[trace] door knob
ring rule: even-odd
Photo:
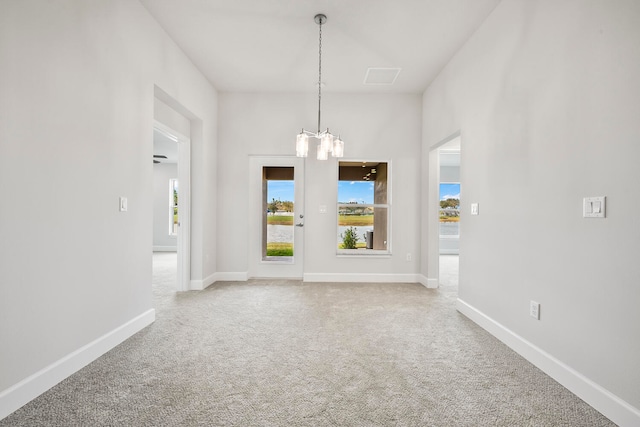
[[[302,223],[301,223],[294,224],[298,227],[302,227],[305,225]]]

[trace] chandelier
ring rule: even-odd
[[[344,151],[344,142],[339,138],[330,133],[328,127],[325,131],[321,131],[321,106],[322,84],[321,78],[322,72],[322,25],[328,20],[325,14],[316,14],[314,20],[319,26],[319,61],[318,94],[318,129],[316,133],[302,129],[301,133],[297,135],[296,144],[296,155],[299,157],[308,157],[308,151],[309,137],[317,138],[320,141],[317,147],[317,160],[327,160],[329,152],[334,157],[343,157]]]

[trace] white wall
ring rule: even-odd
[[[192,113],[192,154],[193,203],[199,214],[192,219],[194,238],[192,274],[202,277],[215,272],[215,226],[204,225],[204,219],[215,222],[216,132],[216,92],[137,1],[123,0],[88,2],[81,0],[37,1],[5,0],[0,3],[0,181],[3,185],[3,206],[0,210],[0,318],[0,418],[154,320],[151,296],[151,259],[153,206],[152,137],[155,84]],[[128,197],[128,212],[118,212],[118,196]]]
[[[154,179],[154,199],[153,204],[154,208],[153,229],[153,244],[154,250],[166,251],[177,250],[177,235],[169,235],[170,223],[173,219],[169,208],[170,198],[170,179],[177,179],[177,164],[165,164],[162,163],[153,165]]]
[[[325,274],[341,275],[354,273],[367,274],[414,275],[419,271],[419,262],[406,262],[406,253],[412,253],[417,261],[419,250],[419,209],[421,118],[421,97],[417,95],[365,95],[328,93],[323,95],[322,123],[335,133],[339,133],[345,141],[345,159],[384,160],[391,162],[392,198],[392,256],[380,259],[364,258],[340,258],[336,256],[337,159],[320,162],[311,154],[306,161],[305,196],[305,276]],[[219,204],[228,208],[219,210],[218,232],[221,244],[218,251],[218,271],[223,272],[243,273],[248,271],[248,250],[249,238],[247,226],[248,221],[249,155],[295,155],[295,137],[302,127],[314,131],[317,127],[317,99],[314,94],[225,94],[220,94],[219,115]],[[319,205],[328,206],[328,214],[319,214]],[[316,148],[310,143],[310,152]]]
[[[432,146],[458,130],[462,133],[461,183],[463,190],[462,220],[464,224],[460,252],[460,308],[529,356],[597,408],[622,425],[640,424],[640,338],[640,266],[638,262],[640,229],[635,213],[640,210],[640,200],[636,196],[640,173],[637,164],[640,153],[640,25],[640,2],[633,0],[571,0],[556,1],[504,0],[424,94],[424,157]],[[607,195],[607,219],[582,219],[582,197]],[[529,318],[529,300],[541,302],[541,320]],[[469,204],[479,202],[480,216],[469,216]]]

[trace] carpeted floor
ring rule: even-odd
[[[457,256],[442,256],[443,287],[433,291],[416,284],[303,283],[296,281],[256,281],[218,283],[201,292],[174,293],[173,254],[158,253],[155,257],[154,292],[158,318],[155,323],[0,422],[0,426],[455,426],[611,426],[611,422],[455,310]]]

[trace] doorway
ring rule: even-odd
[[[165,273],[163,282],[165,287],[170,286],[166,272],[175,268],[175,281],[172,287],[174,291],[187,291],[190,287],[190,142],[189,138],[155,120],[153,132],[154,192],[154,212],[153,221],[154,225],[153,248],[154,255],[153,262],[155,278],[155,267],[161,264]]]
[[[453,140],[446,143],[438,149],[439,169],[439,198],[439,251],[440,255],[459,255],[460,217],[460,136]]]
[[[293,157],[250,156],[250,217],[249,278],[278,278],[301,279],[303,275],[304,245],[304,159]]]
[[[441,145],[437,148],[438,164],[438,200],[439,204],[438,223],[438,250],[439,258],[438,281],[441,288],[452,291],[457,291],[459,273],[459,248],[461,223],[460,222],[460,196],[461,192],[460,173],[461,138],[459,134]]]

